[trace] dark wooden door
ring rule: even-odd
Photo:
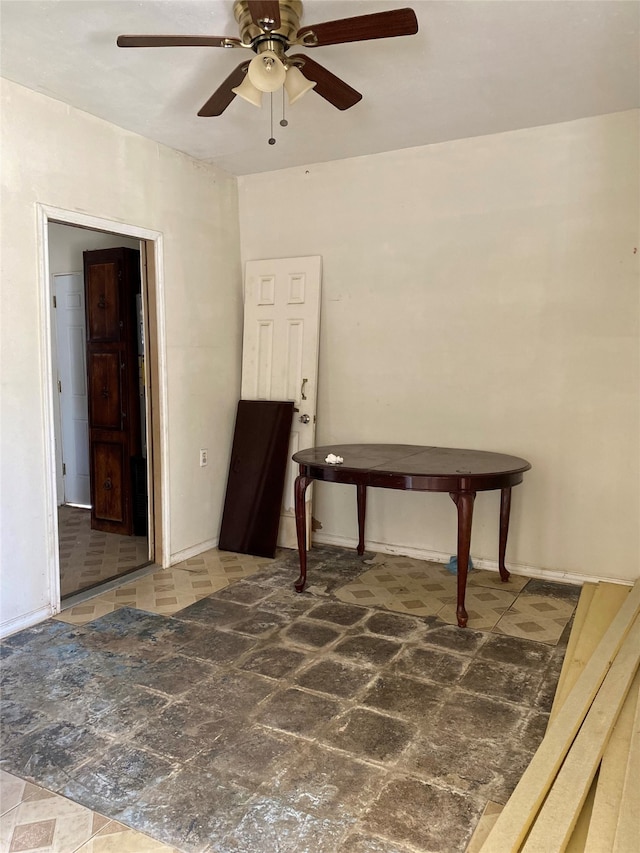
[[[128,535],[133,534],[132,459],[140,454],[141,444],[139,397],[136,296],[140,291],[140,252],[125,248],[84,251],[85,302],[87,323],[87,355],[91,500],[91,528],[97,530]]]

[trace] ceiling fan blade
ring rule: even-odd
[[[362,99],[362,95],[324,67],[305,55],[298,54],[291,57],[295,64],[307,79],[316,83],[315,92],[320,95],[340,110],[345,110],[353,106]]]
[[[279,3],[278,0],[248,0],[248,5],[252,20],[257,26],[262,27],[260,21],[266,19],[274,22],[270,29],[276,30],[280,28],[281,24]]]
[[[404,8],[326,22],[315,25],[302,27],[296,35],[296,40],[300,41],[306,47],[311,47],[416,34],[418,30],[418,22],[414,11],[409,8]]]
[[[118,47],[163,47],[186,46],[202,46],[230,48],[243,46],[238,38],[210,36],[182,35],[119,35],[116,42]]]
[[[234,70],[223,82],[198,112],[198,116],[204,117],[219,116],[229,105],[236,96],[232,89],[240,85],[244,79],[248,64],[246,61],[237,66]]]

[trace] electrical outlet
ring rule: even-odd
[[[208,463],[208,451],[205,447],[205,449],[200,449],[200,467],[205,467]]]

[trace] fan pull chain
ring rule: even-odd
[[[268,141],[269,144],[272,145],[276,144],[276,140],[274,136],[273,121],[273,93],[270,93],[270,129],[271,135]]]
[[[283,85],[282,90],[282,118],[280,121],[280,126],[284,127],[288,126],[288,122],[285,116],[285,90]]]

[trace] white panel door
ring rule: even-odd
[[[298,472],[297,467],[290,459],[294,452],[314,446],[315,438],[320,312],[321,256],[304,257],[251,261],[247,262],[245,272],[245,301],[241,398],[245,400],[267,400],[294,401],[296,410],[293,419],[278,540],[279,547],[297,548],[294,502],[294,482]],[[311,490],[307,488],[307,542],[310,542]]]
[[[58,387],[61,417],[64,503],[90,506],[87,378],[86,365],[86,327],[84,297],[84,283],[82,274],[54,275],[55,312],[56,320],[58,371],[59,382]]]

